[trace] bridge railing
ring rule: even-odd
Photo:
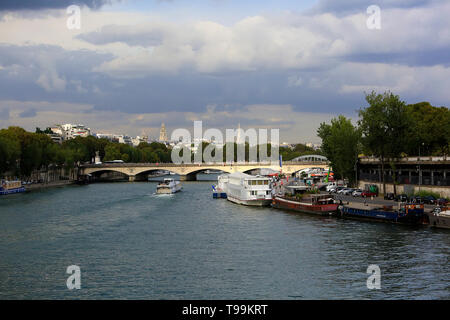
[[[178,166],[187,167],[210,166],[279,166],[279,162],[238,162],[228,163],[224,162],[208,163],[202,163],[198,164],[192,163],[184,164],[186,163],[179,164],[169,163],[165,163],[162,162],[158,163],[113,163],[91,164],[83,164],[79,167],[89,168],[108,167],[167,167],[180,167]],[[326,161],[283,161],[282,164],[283,166],[292,165],[327,165],[330,163]]]

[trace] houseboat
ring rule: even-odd
[[[228,175],[228,181],[226,184],[226,192],[228,200],[235,203],[251,206],[269,206],[272,200],[271,179],[263,176],[254,176],[242,173],[233,173]]]
[[[368,220],[404,224],[424,224],[425,221],[424,204],[399,204],[399,209],[394,209],[393,206],[379,206],[360,203],[351,203],[351,205],[345,205],[339,206],[340,213],[342,217]]]
[[[272,202],[272,206],[275,208],[311,214],[326,216],[338,214],[338,204],[335,200],[334,195],[313,193],[315,192],[308,186],[296,186],[292,185],[290,186],[285,186],[280,194],[275,195]]]
[[[170,194],[175,193],[181,190],[182,187],[180,181],[177,181],[171,178],[165,178],[164,180],[157,185],[157,188],[156,193],[159,194]]]
[[[9,194],[25,192],[26,191],[24,186],[23,186],[21,181],[13,181],[1,180],[0,191],[0,195],[5,195]]]
[[[445,207],[443,208],[437,207],[430,213],[428,213],[429,223],[431,227],[442,228],[450,229],[450,209]]]

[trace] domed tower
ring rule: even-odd
[[[163,122],[161,125],[159,141],[168,141],[165,125]]]

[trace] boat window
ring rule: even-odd
[[[268,180],[264,180],[264,185],[268,185]]]
[[[258,180],[258,185],[262,185],[263,183],[263,181],[262,180]]]

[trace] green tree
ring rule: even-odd
[[[355,176],[355,167],[360,148],[361,131],[352,124],[350,119],[349,119],[341,115],[339,117],[331,120],[331,124],[322,123],[317,131],[318,135],[322,140],[322,153],[328,158],[337,178],[347,178],[352,183],[356,183]]]
[[[2,175],[9,171],[13,171],[16,175],[18,170],[17,165],[21,155],[21,148],[20,141],[14,137],[10,137],[5,134],[5,130],[0,130],[0,175]]]
[[[119,144],[115,143],[111,143],[105,147],[105,154],[104,161],[107,161],[118,160],[122,158],[122,154],[121,153]]]
[[[376,156],[380,158],[382,176],[383,192],[384,194],[386,189],[385,176],[385,163],[387,158],[393,165],[392,158],[397,158],[404,152],[407,144],[409,132],[411,124],[411,120],[406,110],[406,104],[399,97],[390,92],[386,92],[383,94],[378,94],[374,92],[366,95],[366,100],[369,106],[358,111],[360,116],[359,125],[363,135],[362,142],[366,153]],[[394,188],[394,194],[396,191],[396,183],[395,170],[392,170],[393,174]]]
[[[448,154],[450,150],[450,110],[446,107],[434,107],[428,102],[419,102],[421,103],[411,104],[406,106],[406,110],[412,122],[410,127],[406,149],[406,153],[409,155],[418,155],[420,146],[420,151],[421,155],[439,155]]]

